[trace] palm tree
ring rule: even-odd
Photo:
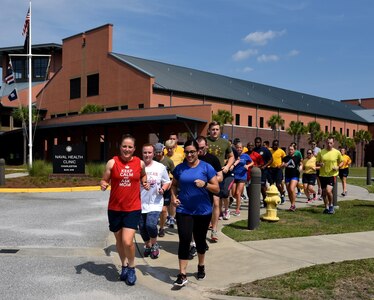
[[[316,141],[316,134],[317,136],[320,131],[321,133],[321,128],[319,123],[315,121],[312,121],[308,123],[307,126],[308,131],[310,134],[309,142]]]
[[[371,141],[372,137],[371,133],[365,130],[363,130],[361,129],[355,133],[354,140],[356,143],[361,145],[361,155],[360,166],[363,166],[364,164],[364,148],[365,144]],[[359,161],[358,158],[357,161]]]
[[[279,133],[280,127],[284,125],[285,121],[279,114],[275,114],[271,116],[267,122],[267,125],[273,130],[274,138],[273,138],[275,141],[277,133],[278,130],[278,140],[279,138]]]
[[[219,123],[221,128],[221,133],[223,133],[223,125],[227,123],[231,123],[233,121],[233,117],[232,115],[229,111],[225,110],[218,109],[217,114],[213,114],[212,116],[212,120],[215,121]]]
[[[300,140],[302,135],[306,134],[308,131],[307,127],[303,125],[303,123],[299,121],[291,121],[289,125],[289,128],[285,129],[288,134],[293,136],[294,140],[297,144],[299,147]]]

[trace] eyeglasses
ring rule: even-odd
[[[192,151],[184,151],[185,155],[193,155],[198,151],[194,150],[190,150]]]
[[[311,152],[307,152],[308,156],[309,155],[313,154]]]

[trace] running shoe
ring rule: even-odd
[[[341,196],[345,197],[346,195],[346,193],[344,192],[340,194],[342,195]]]
[[[149,257],[151,254],[151,248],[149,248],[145,246],[144,245],[144,249],[143,256],[145,257]]]
[[[164,237],[165,236],[165,232],[164,228],[160,228],[158,234],[159,237]]]
[[[281,201],[280,204],[283,205],[284,204],[286,200],[285,199],[285,195],[281,195],[280,197]]]
[[[301,197],[302,195],[301,191],[300,193],[299,191],[297,194],[297,197]]]
[[[235,216],[240,216],[240,211],[236,211],[232,214]]]
[[[127,277],[125,281],[126,284],[131,286],[135,284],[137,278],[136,277],[135,270],[134,266],[133,268],[129,267],[128,266]]]
[[[188,282],[187,278],[185,274],[178,274],[177,278],[174,282],[174,286],[178,286],[181,287],[185,286]]]
[[[230,218],[230,210],[228,209],[224,212],[223,217],[224,220],[229,220]]]
[[[197,279],[199,280],[203,280],[206,276],[205,271],[205,267],[203,264],[202,266],[198,265]]]
[[[330,206],[328,210],[328,214],[334,214],[335,213],[334,208],[333,206]]]
[[[128,268],[129,270],[128,266],[122,266],[122,268],[120,276],[120,280],[122,281],[126,281],[128,272]]]
[[[189,258],[190,260],[194,258],[197,254],[197,251],[196,246],[191,246],[190,249],[189,254]]]
[[[217,242],[218,240],[218,236],[217,231],[213,230],[211,232],[211,241],[213,242]]]
[[[296,208],[296,206],[295,205],[291,205],[289,209],[288,210],[288,211],[295,212]]]
[[[223,213],[221,212],[219,216],[219,220],[222,220],[223,218]]]
[[[153,259],[157,259],[159,256],[159,246],[157,243],[155,244],[151,247],[150,257]]]
[[[175,219],[172,217],[170,217],[169,224],[169,228],[174,228],[175,223]]]
[[[329,210],[330,209],[326,208],[323,210],[323,214],[328,214],[329,212]]]

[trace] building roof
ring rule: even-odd
[[[154,89],[179,92],[231,101],[233,100],[250,104],[290,111],[299,112],[331,118],[342,119],[357,122],[368,123],[365,119],[351,110],[357,110],[357,106],[352,105],[329,99],[271,86],[203,71],[175,65],[135,57],[116,53],[111,53],[111,55],[129,65],[150,76],[155,78],[155,82]]]
[[[61,52],[62,50],[62,46],[61,44],[51,43],[48,43],[44,44],[40,44],[32,45],[32,53],[35,54],[41,54],[50,53],[53,51],[57,51]],[[22,46],[15,46],[11,47],[6,47],[0,48],[0,61],[3,61],[4,57],[3,58],[4,55],[13,54],[25,54],[24,47]]]
[[[353,112],[359,116],[364,119],[369,123],[374,123],[374,109],[363,109],[359,110],[354,110]]]

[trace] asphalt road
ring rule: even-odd
[[[0,299],[88,299],[92,300],[101,299],[165,299],[165,295],[159,295],[150,289],[139,284],[130,287],[118,280],[117,266],[113,264],[113,256],[117,255],[114,245],[107,244],[107,238],[109,234],[106,211],[109,192],[71,192],[67,193],[46,193],[0,194]]]

